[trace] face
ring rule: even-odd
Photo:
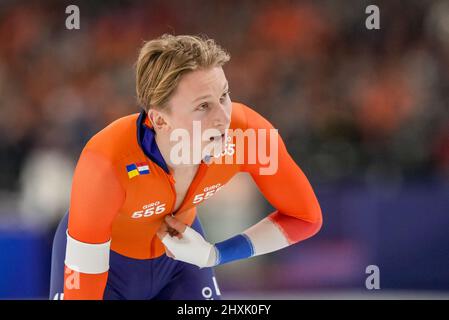
[[[221,152],[226,140],[225,131],[229,128],[231,115],[231,102],[229,94],[229,86],[222,67],[213,67],[215,68],[196,70],[188,73],[183,76],[168,103],[168,112],[161,111],[157,113],[161,124],[156,134],[165,134],[169,135],[176,129],[181,129],[189,133],[190,139],[190,148],[193,153],[195,148],[200,148],[202,152],[212,147]]]

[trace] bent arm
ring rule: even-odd
[[[216,244],[217,264],[221,264],[240,259],[275,251],[304,240],[313,236],[320,230],[322,223],[322,216],[320,206],[313,190],[308,180],[302,171],[290,156],[283,141],[276,131],[274,135],[268,131],[274,128],[267,120],[251,109],[245,108],[248,121],[248,129],[266,129],[266,135],[261,137],[265,140],[266,147],[277,143],[277,150],[271,157],[277,156],[276,170],[266,170],[266,166],[259,161],[252,164],[247,163],[242,166],[242,170],[249,173],[265,197],[276,210],[267,217],[238,235],[222,242]],[[259,138],[257,142],[259,148],[261,142]],[[270,136],[275,140],[270,141]],[[276,150],[268,147],[268,150]]]

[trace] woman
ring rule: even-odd
[[[321,209],[308,180],[289,155],[282,140],[269,122],[249,107],[230,100],[228,83],[222,67],[230,59],[229,55],[212,40],[193,36],[164,35],[159,38],[145,43],[140,52],[136,65],[136,91],[143,112],[116,120],[93,137],[84,148],[77,165],[74,176],[69,210],[61,222],[56,233],[53,248],[50,298],[79,299],[220,299],[220,292],[213,271],[213,266],[278,250],[308,238],[318,232],[322,223]],[[240,172],[248,172],[268,200],[277,210],[245,231],[223,242],[212,244],[206,240],[196,214],[196,206],[213,195],[235,175]],[[266,162],[251,153],[252,148],[260,149],[267,146],[272,150],[269,169]],[[228,133],[232,130],[245,136],[242,140]]]

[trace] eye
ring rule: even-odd
[[[231,92],[230,91],[229,89],[228,91],[223,94],[221,98],[221,102],[226,101],[224,100],[228,97],[226,96],[229,96]]]
[[[202,111],[204,111],[208,109],[209,108],[209,104],[208,103],[204,103],[200,105],[197,109],[197,110]]]

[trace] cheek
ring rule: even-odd
[[[188,122],[191,128],[193,127],[193,123],[195,120],[197,127],[199,123],[201,127],[201,129],[202,133],[205,129],[209,128],[211,120],[211,117],[209,112],[195,112],[185,121],[189,121]]]
[[[232,103],[229,99],[229,103],[226,106],[225,111],[226,109],[226,114],[228,118],[228,120],[229,122],[231,118],[232,108]]]
[[[203,132],[205,127],[204,122],[201,118],[197,117],[185,116],[184,118],[180,119],[178,119],[177,126],[182,129],[186,131],[189,135],[189,136],[192,143],[194,139],[201,139],[202,133]]]
[[[172,123],[174,128],[181,128],[189,131],[190,132],[192,130],[193,122],[195,119],[192,118],[187,115],[180,115],[176,117],[176,118]]]
[[[187,117],[191,122],[194,121],[199,121],[202,123],[207,121],[208,115],[207,117],[208,113],[207,112],[203,112],[195,111],[197,112],[193,112]]]

